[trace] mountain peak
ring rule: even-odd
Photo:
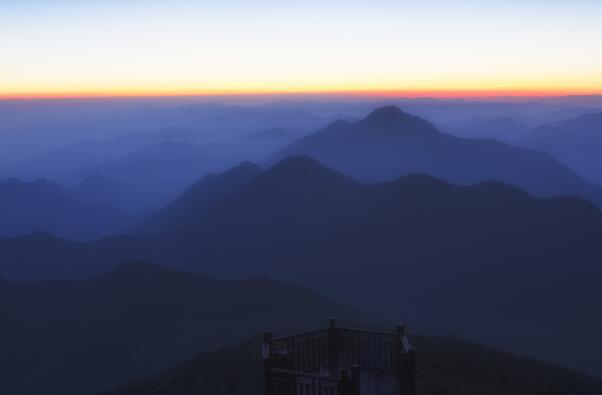
[[[304,155],[299,155],[286,158],[269,169],[263,175],[265,179],[276,179],[280,182],[292,182],[297,185],[319,182],[320,183],[326,182],[331,183],[356,184],[356,181],[352,178],[329,168],[325,166],[317,160],[312,157]]]
[[[346,128],[350,126],[350,123],[347,121],[342,119],[338,119],[328,126],[328,128],[334,128],[332,129],[339,128]]]
[[[401,110],[401,109],[395,106],[391,105],[392,106],[387,106],[375,109],[365,119],[372,120],[388,120],[386,121],[402,118],[408,117],[409,115]]]
[[[320,162],[313,158],[307,155],[299,155],[297,156],[293,156],[286,158],[280,162],[273,166],[271,170],[276,169],[327,169]]]
[[[263,170],[261,167],[254,163],[249,161],[244,161],[239,164],[233,167],[224,173],[224,174],[228,174],[245,172],[250,172],[258,174],[259,173]]]
[[[424,119],[417,116],[410,115],[399,108],[395,106],[385,106],[372,111],[367,117],[357,123],[356,125],[360,125],[365,128],[388,131],[421,132],[427,132],[432,133],[437,131],[432,124]]]

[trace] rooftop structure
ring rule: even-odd
[[[264,334],[262,355],[265,374],[265,395],[415,395],[415,363],[414,352],[403,325],[398,325],[394,331],[371,330],[358,328],[338,327],[335,319],[330,318],[328,328],[304,333],[281,337],[273,337],[269,331]]]

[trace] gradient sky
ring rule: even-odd
[[[385,91],[425,94],[451,92],[602,93],[602,1],[578,0],[436,1],[309,1],[299,2],[276,1],[104,0],[1,0],[0,5],[0,96],[25,95],[96,95],[294,92]]]

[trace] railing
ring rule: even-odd
[[[306,374],[295,371],[279,369],[271,369],[271,393],[276,394],[283,394],[292,395],[296,394],[329,395],[337,395],[341,393],[340,382],[342,381],[338,378],[327,377],[314,374]]]
[[[413,349],[406,334],[404,326],[400,325],[393,331],[383,331],[341,327],[337,327],[335,320],[331,318],[328,329],[313,331],[289,336],[273,338],[270,333],[264,333],[263,356],[265,367],[266,395],[361,395],[361,389],[367,387],[369,381],[386,376],[396,382],[395,395],[413,395],[415,391],[415,365]]]
[[[328,330],[319,330],[306,333],[272,339],[271,344],[273,367],[277,368],[303,372],[314,372],[329,367],[328,354]]]

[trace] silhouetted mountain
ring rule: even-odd
[[[129,221],[128,217],[122,212],[105,203],[94,200],[89,200],[78,194],[43,179],[29,183],[14,178],[0,183],[0,236],[13,236],[26,234],[38,230],[42,230],[75,240],[86,240],[117,233],[124,230]]]
[[[280,331],[289,331],[299,328],[309,329],[329,315],[338,314],[347,319],[363,319],[361,313],[302,288],[262,279],[228,281],[211,279],[198,275],[172,271],[148,264],[130,263],[99,277],[78,281],[49,281],[33,283],[0,283],[0,313],[2,320],[0,367],[2,374],[0,393],[13,395],[40,394],[88,394],[125,382],[133,377],[147,375],[191,357],[199,352],[242,340],[260,332],[267,327]]]
[[[329,167],[369,182],[388,180],[416,172],[430,175],[453,183],[468,184],[491,180],[505,182],[519,187],[538,196],[580,196],[602,205],[602,191],[590,184],[546,154],[512,146],[493,140],[463,139],[441,133],[432,125],[424,119],[407,114],[395,107],[384,107],[373,112],[364,119],[351,124],[343,121],[339,121],[282,149],[269,159],[270,164],[287,157],[301,154],[314,157]]]
[[[292,157],[261,173],[239,190],[229,194],[208,208],[194,221],[150,241],[127,238],[108,239],[76,246],[63,245],[43,255],[35,242],[6,240],[0,242],[0,276],[11,278],[16,270],[29,275],[41,266],[57,275],[85,271],[88,266],[93,270],[125,258],[148,258],[174,266],[221,276],[262,276],[300,283],[390,317],[402,317],[413,327],[439,333],[455,333],[487,344],[496,343],[504,347],[602,376],[597,359],[602,350],[602,319],[594,313],[602,296],[602,215],[593,205],[579,198],[534,198],[519,189],[493,181],[471,186],[457,186],[423,175],[413,175],[378,184],[363,184],[325,167],[309,157]],[[556,340],[571,336],[572,342]],[[62,267],[53,267],[52,262],[61,262]]]
[[[210,173],[194,184],[182,195],[172,203],[145,222],[141,229],[142,233],[150,234],[164,233],[194,222],[210,207],[226,196],[242,188],[262,172],[261,167],[249,162],[243,163],[220,174]]]
[[[292,157],[267,170],[239,191],[211,208],[194,224],[161,240],[171,260],[187,267],[220,275],[263,275],[297,282],[352,301],[360,306],[386,315],[407,317],[408,322],[430,331],[452,331],[486,343],[492,343],[601,375],[594,361],[602,345],[595,332],[602,329],[602,319],[591,315],[602,295],[598,285],[602,280],[602,214],[591,204],[578,198],[537,199],[516,188],[493,182],[469,186],[454,186],[427,176],[415,175],[380,184],[366,185],[328,169],[308,157]],[[569,336],[576,326],[582,330],[578,340],[552,348],[547,345],[555,338]]]
[[[271,128],[247,134],[232,140],[228,143],[237,151],[248,160],[255,161],[264,160],[266,156],[272,154],[279,149],[295,141],[298,137],[282,128]]]
[[[88,139],[79,140],[54,149],[24,161],[11,169],[11,173],[27,178],[44,176],[68,184],[74,184],[86,176],[93,175],[85,170],[89,168],[105,162],[113,160],[132,151],[166,140],[163,134],[144,132],[130,133],[115,137],[96,140]]]
[[[166,99],[125,100],[121,99],[79,100],[3,101],[0,105],[0,116],[3,120],[3,129],[13,132],[3,134],[0,144],[0,157],[8,166],[68,145],[83,139],[96,141],[109,140],[131,132],[148,131],[147,138],[184,141],[201,145],[213,141],[229,141],[252,131],[281,127],[296,134],[303,134],[331,123],[334,118],[318,116],[301,108],[280,108],[268,105],[247,105],[203,103],[204,99],[193,98],[185,101]],[[35,171],[26,178],[44,176],[59,180],[53,176]],[[22,177],[26,175],[12,171],[1,173],[0,178],[15,175]],[[35,166],[37,170],[54,170],[54,161],[45,161],[50,165],[46,169]],[[55,156],[57,166],[64,162]],[[138,145],[127,150],[143,148]],[[88,151],[89,155],[94,155],[94,151]]]
[[[75,242],[54,236],[46,232],[39,231],[24,236],[12,238],[0,238],[0,263],[1,273],[11,280],[22,280],[83,277],[108,270],[127,260],[139,257],[144,251],[148,251],[148,240],[140,239],[129,236],[121,236],[109,237],[91,242]]]
[[[528,359],[509,353],[452,338],[412,336],[413,345],[417,348],[417,394],[422,395],[473,395],[494,394],[517,395],[586,395],[602,393],[602,382],[561,367]],[[237,394],[260,395],[264,394],[262,368],[259,357],[261,349],[255,340],[214,351],[206,352],[188,361],[145,379],[137,380],[111,391],[103,392],[102,395],[151,395],[196,394],[210,395]]]
[[[602,112],[600,112],[540,126],[532,130],[515,143],[528,147],[548,152],[591,181],[602,185]]]
[[[146,207],[153,208],[160,207],[168,203],[195,181],[207,173],[222,171],[246,159],[227,144],[214,143],[201,146],[182,142],[174,142],[168,141],[151,145],[139,150],[132,151],[109,162],[90,168],[88,172],[102,175],[121,184],[128,186],[129,193],[140,198]]]

